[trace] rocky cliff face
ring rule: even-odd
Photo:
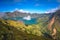
[[[51,16],[53,17],[51,17],[48,25],[48,29],[53,32],[52,33],[51,35],[55,37],[52,38],[56,39],[55,35],[59,36],[57,37],[60,38],[59,35],[60,37],[59,32],[60,34],[60,10],[58,10],[54,13],[55,14]]]
[[[52,22],[54,22],[54,24],[57,22],[59,22],[60,24],[60,10],[55,11],[57,12],[52,13],[51,17],[50,18],[50,24]],[[57,23],[56,25],[58,25]],[[52,23],[52,24],[53,24],[53,23]]]

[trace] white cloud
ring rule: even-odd
[[[13,10],[9,12],[12,12],[17,11],[25,13],[52,13],[59,9],[60,7],[55,7],[57,8],[48,9],[45,11],[40,11],[42,10],[36,11],[32,10],[30,11],[22,9],[16,8]]]
[[[22,9],[18,10],[21,12],[23,12],[26,13],[24,12],[28,13],[30,12]]]
[[[21,9],[16,8],[13,10],[9,12],[12,12],[17,11],[25,13],[29,13],[29,11]]]
[[[31,16],[28,15],[28,16],[22,18],[26,20],[31,20]]]
[[[52,13],[59,9],[58,7],[54,8],[53,8],[49,10],[45,11],[45,13]]]

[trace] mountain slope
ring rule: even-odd
[[[60,34],[59,36],[60,30],[60,17],[59,19],[60,15],[60,10],[58,10],[52,14],[49,21],[48,25],[48,29],[49,29],[53,37],[57,38],[54,36],[53,35],[56,35],[58,40],[58,37],[60,40]]]
[[[52,40],[53,39],[47,38],[41,35],[41,33],[39,33],[40,31],[38,31],[39,29],[37,26],[35,27],[35,24],[34,27],[31,27],[35,29],[33,30],[30,29],[31,26],[25,26],[23,23],[19,23],[15,21],[12,21],[12,20],[0,20],[0,40]],[[19,27],[21,28],[18,28],[18,26],[16,26],[16,25],[21,24]],[[13,22],[14,24],[11,24],[11,22]],[[25,31],[21,29],[25,29]],[[34,32],[34,30],[38,30]],[[17,23],[17,24],[16,24]],[[14,25],[15,24],[15,25]],[[30,30],[30,31],[29,31]]]

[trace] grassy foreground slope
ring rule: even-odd
[[[31,25],[25,26],[23,22],[21,22],[10,20],[0,20],[0,40],[53,40],[49,38],[46,38],[40,30],[42,29],[36,24],[37,25]]]

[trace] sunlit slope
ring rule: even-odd
[[[0,40],[5,40],[3,39],[12,40],[49,40],[49,38],[44,37],[42,32],[40,30],[42,29],[37,25],[31,25],[25,26],[23,22],[21,22],[10,20],[0,20]]]

